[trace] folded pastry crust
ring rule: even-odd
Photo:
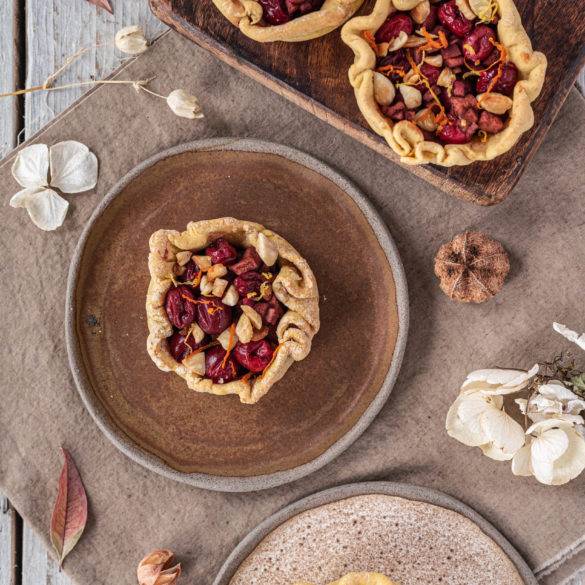
[[[518,68],[519,80],[514,89],[512,106],[506,127],[500,132],[491,136],[484,142],[476,138],[471,143],[460,145],[443,145],[438,142],[425,140],[423,133],[415,123],[406,120],[395,123],[383,116],[374,96],[374,72],[376,65],[376,55],[362,35],[363,31],[376,31],[390,14],[398,10],[412,10],[421,0],[377,0],[371,14],[353,18],[345,24],[341,32],[342,39],[355,53],[354,63],[349,70],[349,77],[360,110],[373,130],[385,139],[389,145],[401,158],[401,162],[414,165],[431,163],[447,167],[494,159],[512,148],[523,133],[534,125],[534,115],[531,103],[540,95],[546,74],[547,60],[544,54],[533,51],[531,42],[522,24],[521,18],[513,0],[496,0],[500,19],[497,26],[499,40],[507,49],[509,58]]]
[[[320,9],[301,16],[281,25],[267,25],[262,19],[263,9],[260,3],[253,0],[213,0],[214,4],[225,17],[236,26],[247,36],[259,42],[271,42],[275,41],[298,42],[313,39],[324,35],[334,30],[340,26],[358,10],[364,0],[325,0]]]
[[[350,573],[338,580],[329,584],[330,585],[398,585],[387,577],[379,573],[368,573],[364,572],[362,573]],[[306,582],[302,582],[295,585],[313,585],[313,584]]]
[[[319,329],[319,295],[316,280],[307,262],[286,240],[259,224],[230,218],[220,218],[189,223],[185,232],[161,229],[152,235],[149,242],[150,250],[148,263],[151,278],[146,301],[147,322],[149,331],[147,350],[155,364],[164,372],[172,371],[185,379],[190,389],[217,395],[237,394],[243,403],[255,403],[268,392],[272,385],[282,378],[293,362],[302,360],[309,354],[313,337]],[[188,357],[179,364],[169,352],[167,341],[173,330],[164,306],[167,293],[172,285],[173,268],[177,262],[176,255],[182,251],[200,251],[219,237],[223,237],[234,245],[242,247],[256,246],[259,233],[264,233],[276,246],[279,254],[277,264],[279,271],[273,282],[272,289],[277,299],[288,309],[278,323],[276,332],[280,346],[274,359],[261,376],[247,380],[237,380],[224,384],[218,384],[191,371],[188,366]]]

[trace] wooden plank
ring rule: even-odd
[[[23,531],[23,552],[22,585],[71,585],[71,582],[67,576],[59,570],[58,564],[52,558],[42,542],[30,528],[25,525]]]
[[[13,585],[16,581],[16,573],[17,569],[16,564],[16,512],[11,507],[6,497],[0,494],[0,585]]]
[[[347,71],[353,60],[352,52],[342,42],[338,31],[306,43],[258,43],[244,36],[222,16],[211,2],[193,2],[189,0],[149,0],[156,15],[178,31],[239,70],[393,161],[397,162],[397,157],[381,138],[371,130],[359,112],[347,78]],[[406,165],[408,170],[451,194],[482,205],[499,203],[510,193],[553,121],[585,60],[585,28],[581,26],[582,16],[577,3],[568,4],[561,20],[557,18],[555,3],[548,0],[515,0],[535,47],[545,52],[549,59],[549,74],[541,96],[535,104],[535,126],[522,137],[514,149],[493,161],[452,168]],[[372,3],[367,2],[362,12],[370,11]]]

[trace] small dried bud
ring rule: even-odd
[[[173,566],[174,556],[170,550],[163,549],[153,551],[140,561],[137,571],[137,576],[139,585],[175,585],[181,573],[181,565],[177,564]]]
[[[127,54],[136,55],[140,54],[146,51],[148,47],[148,42],[144,34],[142,27],[134,25],[123,28],[115,34],[115,46],[121,51]]]
[[[167,102],[172,111],[178,116],[190,119],[198,119],[204,117],[202,110],[196,97],[187,93],[181,89],[172,91],[167,98]]]

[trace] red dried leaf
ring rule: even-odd
[[[113,14],[113,10],[109,1],[110,0],[86,0],[89,2],[94,5],[107,11],[111,14]]]
[[[58,555],[60,566],[79,540],[86,525],[88,505],[86,493],[81,478],[71,455],[66,449],[62,448],[64,459],[64,464],[60,476],[58,493],[53,512],[50,531],[51,541]]]

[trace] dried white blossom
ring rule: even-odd
[[[14,195],[9,202],[12,207],[26,209],[31,219],[36,226],[46,231],[54,230],[61,226],[67,213],[69,203],[50,187],[54,187],[65,193],[77,193],[93,189],[97,183],[98,169],[98,160],[85,145],[75,141],[64,141],[49,147],[43,144],[36,144],[23,149],[17,155],[12,167],[13,177],[24,189]]]
[[[516,399],[515,401],[523,414],[527,414],[528,418],[533,422],[539,422],[548,418],[555,418],[578,424],[583,424],[584,420],[580,414],[585,408],[585,401],[574,393],[561,382],[557,380],[552,380],[544,384],[540,385],[537,390],[529,399]],[[529,405],[527,413],[527,404]]]
[[[167,102],[172,111],[178,116],[190,119],[197,119],[205,117],[198,100],[195,96],[189,94],[185,91],[181,89],[172,91],[167,98]]]
[[[469,374],[462,386],[461,391],[466,394],[480,391],[484,394],[489,395],[506,395],[518,392],[526,388],[531,384],[538,372],[539,366],[535,365],[528,371],[508,369],[487,369],[475,371]]]
[[[570,329],[564,325],[555,322],[553,325],[553,329],[557,332],[562,335],[569,340],[577,345],[582,349],[585,350],[585,333],[579,335],[577,332]]]
[[[127,54],[134,55],[140,54],[146,51],[148,47],[148,42],[141,26],[135,25],[131,25],[118,31],[115,36],[115,46],[121,51]]]

